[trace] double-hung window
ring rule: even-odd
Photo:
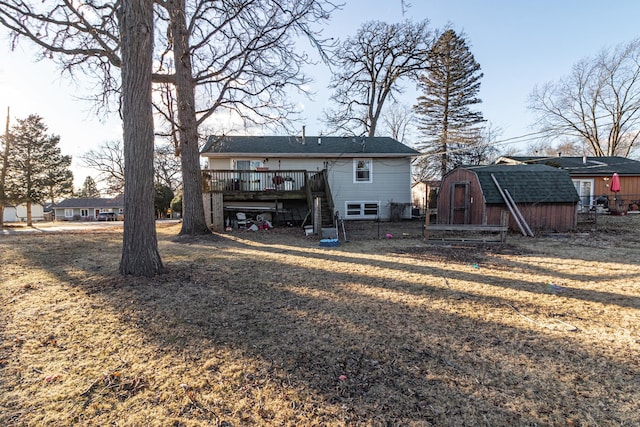
[[[354,159],[353,165],[354,175],[354,183],[372,183],[372,159]]]

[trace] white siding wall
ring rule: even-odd
[[[329,181],[335,205],[341,216],[345,217],[346,202],[370,202],[377,201],[379,205],[379,218],[387,221],[390,217],[390,203],[411,203],[411,188],[410,159],[406,158],[397,159],[385,158],[372,158],[371,182],[354,182],[354,170],[353,159],[336,160],[329,167]],[[402,218],[410,218],[411,211],[407,207]]]
[[[20,205],[8,207],[5,207],[4,212],[3,219],[7,222],[11,222],[26,221],[27,215],[27,211],[26,204],[20,204]],[[44,210],[43,205],[34,203],[31,208],[32,212],[32,221],[40,221],[44,220]]]
[[[6,222],[17,222],[18,218],[16,214],[16,208],[13,206],[5,206],[4,208],[3,217],[3,221]]]

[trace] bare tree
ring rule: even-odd
[[[547,134],[550,140],[562,137],[571,139],[580,144],[585,143],[590,154],[597,156],[628,156],[637,144],[640,133],[640,38],[619,46],[612,50],[603,49],[596,57],[583,59],[574,65],[570,75],[555,82],[550,82],[533,89],[529,99],[529,107],[537,116],[536,127]]]
[[[334,92],[331,98],[337,106],[324,112],[324,120],[333,131],[348,134],[364,134],[375,137],[378,122],[386,102],[396,100],[396,96],[402,92],[401,84],[403,79],[414,78],[427,66],[427,54],[432,43],[432,35],[428,27],[428,20],[415,23],[410,21],[394,24],[376,21],[371,21],[363,24],[355,36],[345,39],[333,55],[333,61],[338,72],[333,75],[330,87]]]
[[[244,0],[228,3],[198,0],[185,9],[185,0],[171,0],[164,3],[166,13],[160,15],[167,23],[167,31],[158,31],[159,36],[169,35],[163,43],[167,50],[159,55],[159,74],[163,70],[173,76],[172,85],[163,86],[162,103],[156,103],[157,110],[165,118],[167,125],[164,133],[175,141],[177,151],[182,157],[183,191],[183,222],[181,234],[195,234],[207,231],[202,203],[199,158],[198,129],[216,114],[229,111],[244,123],[261,125],[276,124],[283,125],[294,116],[296,109],[290,100],[289,89],[303,90],[309,80],[300,67],[310,61],[306,54],[298,52],[295,42],[301,35],[322,51],[325,42],[311,25],[327,20],[335,6],[328,0]]]
[[[96,179],[104,185],[103,189],[107,194],[114,195],[122,194],[124,190],[125,176],[123,146],[121,141],[106,141],[96,149],[89,150],[80,156],[83,166],[94,170],[98,172]],[[181,188],[180,157],[175,155],[173,144],[160,141],[156,139],[154,150],[154,181],[170,187],[174,192]]]
[[[154,160],[155,182],[168,187],[175,193],[182,187],[181,172],[181,165],[180,158],[175,155],[173,144],[156,142]]]
[[[181,156],[184,193],[184,213],[181,234],[207,233],[201,194],[201,178],[199,165],[198,127],[220,110],[230,110],[247,123],[283,123],[295,111],[289,101],[288,90],[293,87],[302,90],[308,80],[299,67],[310,60],[306,54],[296,52],[295,41],[302,35],[320,49],[324,44],[313,24],[327,20],[335,6],[330,0],[240,0],[232,2],[213,2],[206,0],[157,0],[156,7],[158,48],[156,61],[159,65],[153,76],[154,82],[170,89],[176,100],[172,108],[158,101],[158,109],[169,122],[170,134],[174,137],[178,152]],[[123,62],[118,55],[120,46],[117,26],[113,21],[118,4],[111,1],[96,1],[81,3],[66,2],[52,6],[48,3],[32,6],[20,0],[0,0],[0,24],[12,30],[15,41],[19,36],[28,38],[44,50],[44,56],[59,60],[64,69],[71,72],[80,66],[84,74],[98,76],[104,90],[95,100],[105,103],[119,88],[116,70]]]
[[[527,155],[534,156],[571,156],[576,157],[585,155],[585,146],[580,141],[570,140],[553,144],[548,140],[544,139],[540,139],[528,145],[524,151]]]
[[[90,150],[79,157],[81,159],[83,166],[96,170],[98,174],[96,177],[97,181],[105,185],[105,193],[113,195],[121,194],[124,192],[125,178],[125,170],[123,146],[120,141],[106,141],[94,150]]]
[[[387,107],[381,118],[388,135],[397,140],[404,143],[407,135],[409,133],[415,119],[412,108],[409,106],[398,103],[399,102],[394,102]]]

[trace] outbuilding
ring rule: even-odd
[[[498,164],[482,166],[461,166],[451,171],[443,177],[438,200],[438,208],[437,223],[443,224],[498,225],[501,221],[501,214],[506,211],[510,213],[509,228],[518,231],[519,227],[514,214],[509,208],[505,199],[508,195],[513,199],[514,205],[521,213],[530,229],[537,230],[562,232],[572,230],[577,226],[577,218],[579,197],[567,171],[549,166],[537,164],[515,165]]]

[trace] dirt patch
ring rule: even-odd
[[[178,237],[179,226],[158,228],[159,248],[168,272],[153,279],[117,276],[121,244],[121,234],[15,235],[0,237],[0,326],[0,425],[170,425],[174,426],[317,425],[511,425],[634,425],[640,406],[640,328],[639,324],[640,228],[635,218],[616,218],[572,233],[542,235],[534,239],[511,234],[506,245],[426,242],[420,238],[421,223],[347,224],[348,242],[329,248],[319,246],[319,237],[306,237],[298,227],[255,232],[237,231],[196,238]]]

